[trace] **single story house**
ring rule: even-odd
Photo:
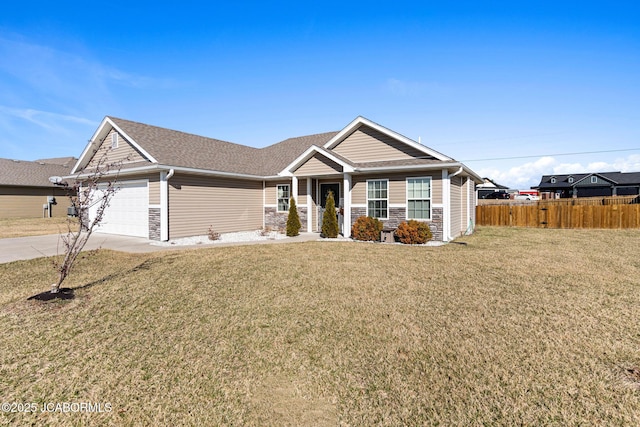
[[[0,159],[0,218],[43,217],[61,217],[67,215],[67,207],[71,204],[66,200],[67,190],[55,185],[49,181],[49,177],[68,175],[78,159],[71,157],[47,159],[32,161],[5,159]]]
[[[628,173],[618,172],[603,172],[601,173],[588,173],[543,175],[539,185],[531,188],[538,190],[543,198],[597,197],[601,197],[621,195],[640,195],[640,172],[632,172]]]
[[[363,117],[358,117],[340,131],[291,138],[263,148],[255,148],[112,117],[105,117],[85,148],[72,171],[73,177],[87,176],[97,158],[106,155],[110,161],[123,161],[119,173],[119,190],[112,199],[99,232],[139,236],[158,241],[205,234],[210,227],[219,233],[254,230],[263,227],[285,227],[290,196],[296,199],[303,232],[318,232],[321,227],[322,215],[328,193],[333,192],[339,212],[339,222],[342,235],[350,237],[351,226],[359,216],[377,217],[388,227],[395,227],[404,220],[415,219],[428,222],[437,240],[448,241],[474,228],[476,196],[475,185],[482,182],[481,178],[462,163]]]
[[[509,187],[496,183],[495,181],[487,177],[483,177],[483,182],[476,186],[477,192],[477,198],[481,199],[490,194],[499,191],[507,192],[509,189]]]

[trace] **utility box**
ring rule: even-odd
[[[381,242],[386,243],[394,243],[395,241],[394,235],[395,229],[391,228],[384,228],[381,232]]]

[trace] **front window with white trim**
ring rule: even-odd
[[[114,132],[111,136],[111,148],[113,149],[118,148],[118,134]]]
[[[277,186],[277,210],[280,212],[284,212],[289,210],[290,188],[289,184],[281,184]]]
[[[424,220],[431,220],[431,177],[424,177],[422,178],[407,178],[407,219]]]
[[[388,180],[367,180],[367,216],[384,220],[388,219]]]

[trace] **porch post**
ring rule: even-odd
[[[343,235],[346,239],[351,236],[351,190],[352,178],[350,174],[346,173],[344,174],[343,189],[343,208],[344,212],[343,217]]]
[[[313,213],[312,207],[313,203],[312,196],[312,178],[308,177],[306,181],[307,191],[307,232],[311,233],[313,229],[312,227]]]
[[[450,178],[447,169],[442,169],[442,185],[443,219],[442,217],[443,225],[443,241],[447,243],[450,239],[450,220],[451,216],[450,195]]]
[[[295,200],[297,205],[298,201],[298,179],[296,176],[292,176],[292,187],[291,198],[292,196]]]

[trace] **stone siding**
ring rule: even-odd
[[[160,212],[160,208],[149,208],[148,218],[149,230],[148,239],[153,240],[160,241],[161,237],[161,225]]]
[[[443,208],[432,208],[432,220],[427,222],[432,232],[434,241],[443,241]],[[389,208],[389,219],[382,222],[386,228],[396,228],[401,222],[406,220],[406,208]],[[352,226],[359,216],[366,216],[366,208],[362,207],[351,207],[351,224]]]
[[[264,207],[264,217],[265,227],[269,227],[273,229],[286,229],[286,224],[288,216],[288,212],[278,212],[276,207]],[[307,206],[303,207],[298,207],[297,209],[301,224],[301,232],[305,232],[307,229]]]

